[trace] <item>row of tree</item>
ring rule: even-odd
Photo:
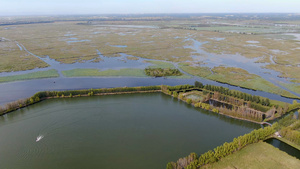
[[[184,94],[183,92],[179,93],[177,91],[173,91],[173,92],[169,91],[168,93],[169,95],[173,95],[173,97],[178,98],[181,100],[186,101],[187,104],[192,104],[196,107],[197,107],[217,113],[221,112],[223,114],[236,117],[239,118],[247,119],[253,121],[261,122],[263,120],[264,116],[264,112],[248,107],[250,105],[243,105],[244,101],[241,101],[230,96],[226,96],[227,98],[231,98],[226,103],[221,99],[221,102],[219,99],[223,97],[217,92],[216,91],[212,97],[209,93],[199,102],[196,102],[193,100],[189,98],[185,98]],[[210,101],[216,102],[219,103],[215,105],[213,104],[209,104]],[[224,106],[224,104],[228,105],[229,107]],[[213,99],[215,100],[210,100]]]
[[[161,86],[146,86],[144,87],[126,87],[108,88],[94,89],[76,90],[58,91],[44,91],[36,93],[33,97],[45,98],[48,97],[55,97],[59,96],[59,97],[63,96],[67,97],[71,95],[74,96],[90,95],[89,96],[100,94],[109,93],[134,92],[145,91],[148,91],[161,90]]]
[[[255,121],[261,121],[265,119],[273,119],[293,110],[300,108],[300,103],[297,103],[297,101],[293,101],[293,104],[283,104],[283,107],[278,105],[271,105],[269,98],[263,99],[258,96],[251,96],[248,94],[236,91],[231,91],[228,89],[221,86],[204,85],[200,82],[195,81],[195,86],[191,85],[166,86],[162,86],[162,91],[167,94],[172,95],[176,98],[178,98],[185,101],[189,104],[196,104],[200,100],[193,100],[185,98],[185,93],[196,90],[203,93],[202,98],[200,102],[205,103],[209,103],[212,99],[215,101],[220,102],[220,106],[209,105],[212,106],[208,109],[208,106],[204,107],[200,106],[201,108],[205,109],[216,112],[221,112],[224,114],[236,117],[241,118],[247,119]],[[238,97],[233,97],[237,92],[239,96],[247,97],[255,100],[262,100],[258,103],[253,101],[246,101]],[[224,108],[224,104],[231,105],[228,107]],[[206,90],[212,87],[214,91]],[[226,93],[235,93],[232,95],[226,95]]]
[[[259,96],[253,95],[238,91],[228,89],[221,86],[217,86],[206,84],[208,85],[203,85],[201,82],[197,81],[195,81],[195,85],[182,85],[171,87],[171,86],[167,88],[171,91],[177,91],[177,92],[189,89],[204,89],[211,92],[207,92],[212,94],[217,92],[223,95],[224,96],[232,96],[232,97],[244,100],[246,102],[250,101],[253,103],[261,104],[261,105],[270,107],[271,105],[270,100],[267,98],[262,98]],[[225,100],[229,98],[230,97],[223,97]]]
[[[167,86],[167,90],[172,92],[173,91],[178,91],[176,92],[184,90],[191,89],[195,88],[195,86],[187,84],[186,85],[182,85],[172,86]]]
[[[298,118],[294,113],[290,113],[290,114],[279,120],[277,124],[276,122],[273,126],[275,129],[280,131],[281,136],[294,143],[300,145],[300,117],[298,114]]]
[[[49,97],[51,98],[56,97],[56,98],[61,97],[65,97],[82,96],[86,95],[87,96],[91,96],[99,94],[110,93],[134,92],[147,91],[156,91],[161,90],[161,86],[147,86],[145,87],[126,87],[110,88],[94,89],[78,90],[58,91],[46,91],[38,92],[32,96],[32,97],[15,101],[7,104],[3,107],[0,106],[0,115],[2,115],[16,110],[30,105],[39,102],[39,101]]]
[[[300,132],[297,130],[293,130],[292,127],[287,127],[283,128],[280,132],[281,136],[287,139],[292,142],[297,144],[300,145]]]
[[[218,92],[214,92],[212,98],[221,102],[225,102],[232,105],[241,106],[246,106],[250,108],[264,112],[266,112],[272,108],[255,102],[248,101],[246,102],[242,99],[237,98],[233,96],[229,96],[227,95],[221,94]]]
[[[21,108],[26,107],[32,104],[36,103],[40,101],[40,98],[37,96],[32,96],[32,97],[24,99],[22,99],[9,103],[2,107],[1,105],[0,108],[0,115],[2,115],[16,110]]]
[[[221,86],[207,85],[206,84],[203,88],[210,91],[215,91],[228,96],[232,96],[236,98],[243,99],[245,101],[250,101],[255,103],[259,103],[265,106],[270,106],[270,100],[267,98],[262,100],[260,96],[253,95],[238,91],[233,91],[228,89]]]
[[[213,150],[209,150],[209,151],[203,154],[198,157],[195,153],[192,153],[188,156],[184,158],[179,159],[177,162],[171,162],[167,164],[167,169],[197,169],[201,167],[202,166],[216,162],[225,157],[243,148],[247,145],[258,142],[258,141],[265,140],[268,136],[273,135],[275,131],[273,127],[264,127],[266,128],[261,128],[257,130],[254,130],[251,132],[242,136],[237,137],[239,138],[234,138],[232,142],[228,143],[226,142],[222,145],[217,147]]]

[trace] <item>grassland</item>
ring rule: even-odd
[[[244,32],[247,30],[261,30],[266,33],[273,33],[275,32],[264,26],[259,26],[254,28],[246,26],[215,26],[197,27],[197,31],[182,29],[174,29],[171,24],[178,25],[180,22],[165,23],[167,22],[131,22],[132,25],[157,25],[158,27],[148,27],[140,28],[127,26],[121,27],[125,24],[128,25],[127,22],[118,21],[114,22],[103,22],[90,25],[86,24],[77,24],[81,22],[58,22],[43,24],[18,25],[11,29],[0,29],[0,37],[5,37],[19,42],[25,46],[28,50],[40,56],[48,55],[58,61],[65,63],[73,63],[79,61],[83,61],[90,60],[98,56],[96,50],[98,50],[105,56],[119,56],[119,53],[124,53],[135,56],[152,59],[165,60],[177,62],[186,61],[191,61],[191,52],[196,52],[192,49],[184,47],[192,45],[192,41],[186,39],[188,38],[197,40],[201,42],[209,42],[203,45],[203,50],[213,53],[222,54],[234,54],[238,53],[244,56],[252,58],[259,58],[261,62],[266,62],[270,63],[270,55],[274,55],[274,61],[278,64],[286,64],[295,65],[299,63],[299,58],[297,55],[300,46],[296,40],[286,39],[279,39],[271,36],[246,34],[228,33],[236,30]],[[159,27],[165,25],[169,25],[169,29],[159,29]],[[215,30],[227,30],[223,32],[215,32]],[[125,47],[115,47],[119,45],[127,46]],[[218,38],[224,38],[219,41]]]
[[[0,77],[0,83],[3,82],[7,82],[23,80],[28,80],[42,78],[48,78],[59,77],[59,75],[56,70],[52,69],[51,70],[45,71],[40,71],[26,74],[22,75],[18,75],[10,76]]]
[[[280,86],[281,85],[285,87],[294,92],[299,93],[300,93],[300,85],[295,84],[291,83],[288,83],[290,84],[286,83],[280,82]]]
[[[231,84],[251,89],[264,91],[292,97],[297,97],[278,87],[266,80],[256,75],[248,73],[247,71],[240,68],[229,67],[225,67],[219,66],[221,67],[216,67],[212,68],[213,74],[208,77],[209,79],[222,82]]]
[[[191,67],[192,63],[180,63],[179,66],[179,68],[188,73],[192,75],[201,77],[205,78],[211,75],[212,75],[212,73],[210,69],[210,68],[202,66],[192,66]]]
[[[168,62],[158,61],[145,61],[148,63],[155,64],[151,66],[148,67],[151,68],[158,68],[167,69],[165,68],[175,69],[176,67],[175,68],[174,64]]]
[[[164,61],[170,61],[180,66],[182,70],[194,75],[248,88],[270,92],[291,97],[291,94],[279,89],[275,86],[267,87],[270,84],[259,77],[255,77],[246,73],[237,75],[242,79],[234,79],[230,78],[234,73],[226,74],[218,71],[220,68],[212,70],[203,66],[192,66],[196,63],[191,56],[196,55],[202,58],[206,58],[203,54],[195,53],[197,49],[193,48],[194,40],[201,42],[207,42],[201,46],[204,51],[215,54],[220,54],[216,57],[222,57],[223,54],[239,54],[248,58],[254,58],[261,63],[267,63],[266,68],[274,70],[281,73],[280,77],[287,78],[296,83],[300,83],[299,70],[300,59],[298,56],[300,45],[299,41],[291,35],[287,35],[283,33],[299,31],[299,27],[291,28],[270,26],[274,21],[264,21],[254,20],[237,22],[229,19],[222,21],[211,19],[200,20],[173,20],[169,22],[161,21],[108,21],[87,23],[82,21],[71,21],[8,26],[0,26],[0,46],[1,50],[0,65],[0,72],[25,70],[32,69],[36,67],[47,67],[47,64],[23,50],[20,50],[16,43],[24,45],[29,51],[41,57],[48,56],[53,59],[62,63],[71,63],[88,61],[96,58],[95,62],[99,62],[98,49],[103,56],[111,57],[120,56],[120,53],[131,55],[128,59],[136,61],[139,57]],[[175,68],[168,62],[161,62],[156,64],[155,68]],[[218,24],[207,24],[207,21],[215,22]],[[292,24],[297,22],[286,22]]]
[[[115,56],[119,56],[120,53],[125,53],[134,56],[163,60],[178,61],[191,60],[190,53],[193,50],[182,47],[188,43],[184,41],[184,38],[175,39],[174,37],[179,36],[186,37],[190,31],[152,28],[121,27],[110,25],[91,25],[77,24],[80,22],[54,22],[56,23],[40,24],[18,25],[11,29],[0,29],[0,37],[6,37],[17,41],[25,46],[30,51],[39,56],[43,56],[47,55],[51,58],[63,63],[83,62],[98,57],[97,50],[99,50],[102,55],[111,57]],[[119,45],[126,46],[128,47],[115,47]],[[119,24],[126,24],[124,22]]]
[[[124,69],[116,70],[112,69],[104,70],[102,71],[98,69],[75,69],[64,71],[62,71],[62,74],[67,77],[109,77],[115,76],[129,77],[150,77],[146,75],[143,69],[136,69],[130,68],[126,68]],[[175,78],[186,79],[190,78],[190,76],[184,75],[184,74],[180,76],[168,76],[168,78]]]
[[[144,74],[144,70],[140,69],[133,69],[127,68],[129,69],[112,70],[114,69],[104,70],[102,71],[98,69],[75,69],[64,71],[62,71],[62,74],[67,77],[76,77],[93,76],[125,76],[142,77],[148,77]]]
[[[186,63],[184,64],[180,64],[180,68],[189,74],[205,78],[216,81],[233,85],[239,86],[250,89],[264,91],[271,93],[277,94],[288,97],[297,98],[297,96],[285,90],[284,90],[268,81],[254,74],[251,74],[245,70],[241,69],[242,68],[228,67],[222,67],[224,66],[214,67],[211,71],[209,67],[188,66],[191,65]]]
[[[0,72],[7,72],[16,71],[27,70],[37,68],[41,68],[49,66],[48,64],[37,58],[27,53],[21,46],[19,47],[16,42],[9,40],[5,39],[7,40],[0,41]]]
[[[297,159],[278,149],[267,143],[261,142],[253,144],[252,144],[237,152],[222,159],[218,162],[208,166],[202,167],[208,169],[212,168],[217,169],[221,169],[228,168],[226,169],[243,168],[252,168],[279,169],[283,169],[281,168],[290,169],[294,169],[299,167],[300,165],[300,160]]]
[[[300,83],[300,67],[288,66],[273,64],[269,65],[267,65],[266,68],[272,69],[281,73],[279,76],[279,77],[286,78],[292,78],[291,81],[296,83]]]

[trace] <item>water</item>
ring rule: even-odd
[[[113,69],[120,70],[118,69],[128,68],[143,69],[149,66],[153,65],[153,64],[145,62],[150,59],[139,58],[138,60],[131,60],[126,58],[132,56],[126,54],[122,53],[121,52],[119,57],[107,57],[103,56],[99,50],[95,51],[99,56],[101,60],[100,62],[92,62],[95,60],[90,60],[82,63],[78,62],[71,64],[67,64],[61,63],[53,59],[48,56],[44,57],[40,57],[30,52],[22,45],[21,45],[25,51],[26,51],[30,54],[42,60],[48,64],[50,66],[46,68],[38,68],[31,70],[22,71],[14,72],[2,72],[0,73],[0,77],[3,76],[8,76],[25,74],[39,71],[43,71],[47,70],[54,69],[59,73],[60,77],[64,77],[62,73],[61,72],[63,71],[75,69],[97,69],[102,70]]]
[[[193,152],[201,154],[222,144],[231,141],[235,137],[242,135],[260,127],[256,124],[230,118],[195,108],[169,96],[159,93],[150,93],[148,94],[137,94],[102,96],[78,98],[51,99],[0,117],[0,160],[1,168],[59,169],[96,168],[115,169],[119,168],[126,169],[154,169],[164,168],[169,161],[174,161]],[[44,137],[37,142],[35,141],[39,135]]]
[[[196,55],[191,55],[194,60],[194,61],[203,62],[206,67],[212,68],[221,66],[230,67],[235,67],[243,69],[249,72],[249,73],[257,75],[279,87],[290,92],[291,93],[297,96],[300,96],[298,93],[294,92],[283,86],[279,83],[277,82],[291,83],[289,78],[281,78],[280,76],[280,72],[275,71],[270,69],[267,69],[264,67],[270,63],[257,63],[257,60],[258,62],[260,58],[247,58],[237,53],[238,54],[215,54],[207,52],[206,51],[202,49],[202,45],[207,43],[209,42],[200,42],[196,40],[191,38],[187,38],[186,41],[192,41],[193,45],[189,46],[185,46],[185,48],[190,48],[194,50]],[[266,55],[270,58],[271,62],[271,63],[275,63],[273,59],[273,55],[267,54],[266,52]],[[253,45],[259,43],[258,41],[246,41],[249,43]]]
[[[221,86],[251,94],[266,97],[271,99],[285,102],[292,103],[294,99],[285,98],[278,95],[260,91],[255,91],[216,82],[200,78],[182,79],[146,78],[130,78],[126,77],[114,78],[92,78],[60,78],[42,79],[38,79],[27,81],[18,81],[6,83],[0,83],[0,106],[10,102],[15,101],[19,99],[31,97],[34,94],[39,91],[68,90],[72,90],[104,88],[121,87],[127,86],[128,87],[144,86],[161,85],[172,85],[170,86],[189,84],[193,85],[196,80],[200,81],[204,84],[208,84]],[[300,102],[300,100],[297,101]]]
[[[53,90],[70,90],[94,88],[131,86],[129,87],[140,86],[159,85],[163,84],[168,85],[193,84],[195,80],[200,81],[204,84],[208,84],[226,87],[254,95],[258,95],[272,99],[292,103],[293,99],[289,99],[265,92],[248,90],[238,87],[232,86],[193,76],[191,79],[165,79],[139,78],[141,79],[133,78],[65,78],[61,72],[65,70],[80,68],[102,69],[101,70],[113,69],[134,68],[143,69],[153,64],[145,62],[152,60],[139,57],[139,60],[130,60],[126,58],[132,55],[129,55],[122,53],[120,57],[104,57],[99,50],[97,52],[101,61],[95,64],[92,59],[83,63],[63,64],[55,60],[48,57],[41,57],[34,54],[27,50],[25,46],[16,42],[21,49],[51,65],[49,67],[40,69],[39,68],[31,70],[15,72],[4,72],[0,73],[0,76],[6,76],[17,75],[46,70],[53,69],[57,70],[60,76],[59,78],[46,79],[42,79],[5,83],[0,83],[0,105],[2,105],[20,99],[29,97],[38,91]],[[239,67],[243,68],[249,71],[257,71],[256,73],[267,79],[271,77],[265,73],[261,74],[262,69],[260,67],[253,59],[248,59],[239,55],[217,55],[206,53],[200,48],[203,43],[188,38],[187,40],[192,40],[195,45],[188,47],[195,49],[197,53],[201,53],[207,55],[205,62],[211,67],[220,65],[221,64],[226,64],[230,66]],[[65,36],[72,38],[75,34],[66,34]],[[177,63],[169,62],[173,64],[177,69],[178,67]],[[278,72],[273,71],[271,74],[278,75]],[[196,61],[199,56],[192,56]],[[181,70],[183,74],[190,75],[185,72]],[[273,56],[271,54],[271,61]],[[204,59],[201,56],[200,59]],[[299,94],[292,92],[297,95]]]
[[[292,156],[293,156],[299,159],[300,161],[300,150],[298,150],[295,148],[285,143],[280,141],[280,140],[273,138],[269,139],[265,140],[267,141],[264,141],[274,146],[275,147],[280,149],[280,150],[285,152]]]

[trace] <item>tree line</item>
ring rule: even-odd
[[[90,96],[100,94],[110,93],[129,92],[149,91],[156,90],[161,90],[161,86],[143,86],[141,87],[124,87],[108,88],[94,89],[76,90],[58,91],[47,91],[37,92],[33,97],[45,98],[46,97],[59,97],[63,96],[67,97],[71,95],[70,94],[73,96],[79,96],[86,95]]]
[[[168,163],[166,168],[169,169],[197,169],[205,165],[214,163],[227,156],[234,153],[235,152],[240,150],[246,146],[250,144],[259,142],[260,141],[264,140],[275,132],[274,128],[269,126],[270,127],[261,128],[257,130],[253,130],[253,131],[247,134],[238,137],[233,139],[233,141],[229,143],[225,142],[224,144],[213,149],[199,156],[198,157],[196,153],[192,153],[188,156],[180,159],[176,162],[170,162]]]
[[[112,93],[132,92],[149,91],[156,91],[161,90],[161,86],[144,86],[142,87],[123,87],[111,88],[91,89],[77,90],[57,91],[43,91],[35,93],[32,97],[24,99],[21,99],[7,104],[2,107],[1,105],[0,108],[0,115],[2,115],[30,105],[41,101],[47,98],[55,98],[72,97],[77,96],[75,97],[86,96],[91,96],[99,94]]]
[[[253,95],[238,91],[232,90],[229,89],[221,86],[217,86],[211,85],[210,84],[204,85],[200,82],[199,81],[195,81],[194,85],[183,85],[173,86],[169,86],[168,89],[170,91],[184,92],[189,89],[203,89],[200,91],[202,91],[205,93],[203,94],[210,93],[211,95],[216,92],[222,94],[223,98],[221,98],[225,101],[228,101],[229,97],[225,97],[228,96],[232,96],[232,97],[244,100],[246,102],[250,101],[255,105],[258,107],[258,104],[269,107],[271,106],[270,100],[267,98],[262,98],[259,96]],[[278,104],[273,106],[277,106],[278,108]],[[206,89],[206,93],[205,91]]]
[[[168,86],[164,87],[163,92],[165,93],[186,101],[191,102],[190,100],[185,100],[182,93],[184,93],[196,90],[202,92],[204,96],[201,102],[206,103],[213,99],[223,104],[225,103],[232,105],[230,109],[222,107],[212,107],[217,109],[224,114],[231,115],[237,117],[246,118],[251,120],[260,121],[264,120],[265,118],[269,119],[273,119],[293,110],[300,109],[300,104],[295,99],[292,105],[287,103],[281,106],[277,104],[271,104],[270,99],[266,98],[241,92],[240,91],[230,90],[221,86],[208,85],[204,85],[200,82],[196,81],[194,86],[192,85],[188,85]],[[207,109],[207,105],[206,107],[200,106],[202,108]],[[196,104],[193,102],[192,100],[192,104]],[[212,108],[209,109],[212,110]]]
[[[294,113],[290,113],[290,114],[281,119],[276,123],[273,125],[276,130],[280,132],[281,136],[294,143],[300,145],[300,117],[298,114],[298,118]],[[298,112],[299,114],[299,111]]]

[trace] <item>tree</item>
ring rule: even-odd
[[[178,93],[175,91],[173,91],[173,97],[176,98],[178,97]]]
[[[194,87],[203,88],[204,86],[201,82],[197,81],[195,81],[194,85],[196,86]]]
[[[37,96],[35,99],[35,102],[39,102],[40,100],[41,99]]]
[[[297,104],[297,100],[293,100],[293,105],[296,105]]]
[[[186,100],[187,104],[191,104],[192,103],[192,99],[188,99]]]
[[[267,98],[266,97],[265,104],[266,106],[270,106],[270,100]]]
[[[34,102],[33,98],[30,98],[29,102],[30,100],[30,104],[33,104]]]

